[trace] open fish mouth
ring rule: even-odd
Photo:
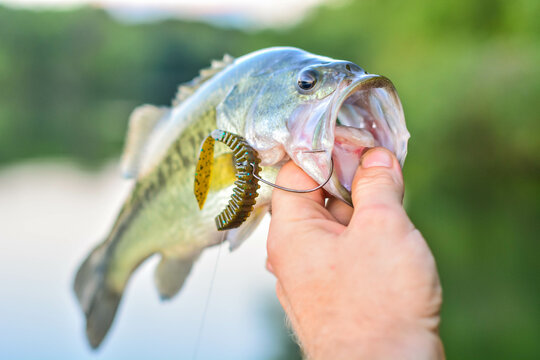
[[[402,166],[406,157],[408,140],[410,135],[406,127],[402,106],[396,90],[390,80],[383,76],[366,74],[352,81],[340,92],[329,109],[324,120],[327,130],[326,139],[321,144],[327,143],[326,148],[332,147],[331,154],[334,165],[334,173],[331,180],[326,188],[332,194],[351,204],[351,187],[356,170],[360,164],[362,154],[370,148],[381,146],[386,148],[394,153]],[[333,143],[329,145],[331,138],[333,134]]]

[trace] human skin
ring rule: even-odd
[[[439,314],[442,301],[442,292],[434,258],[423,237],[411,222],[402,206],[403,192],[403,178],[398,161],[390,151],[382,148],[374,148],[365,153],[353,181],[352,194],[354,209],[338,200],[329,199],[325,207],[325,194],[323,190],[305,194],[298,194],[282,191],[273,191],[272,214],[267,245],[268,256],[267,267],[277,278],[276,292],[306,357],[313,360],[370,359],[445,359],[443,348],[438,332]],[[318,185],[293,163],[289,162],[282,168],[277,179],[279,185],[301,189],[307,189]]]

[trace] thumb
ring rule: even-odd
[[[352,186],[352,198],[355,214],[360,211],[368,210],[376,210],[382,208],[401,208],[403,196],[403,182],[401,168],[395,156],[389,150],[380,147],[371,149],[364,154],[361,160],[361,166],[357,169]]]

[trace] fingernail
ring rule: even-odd
[[[361,164],[362,168],[380,167],[384,167],[391,168],[392,166],[393,160],[388,151],[381,149],[373,149],[367,152],[366,152],[362,159]]]

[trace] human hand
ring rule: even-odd
[[[353,180],[352,195],[354,209],[336,199],[330,199],[326,205],[323,190],[305,194],[297,194],[274,190],[272,201],[272,216],[267,244],[268,258],[267,267],[277,278],[276,292],[301,346],[309,359],[444,359],[444,351],[438,334],[439,314],[442,301],[441,287],[434,259],[423,237],[410,221],[402,206],[403,184],[401,169],[395,157],[387,149],[377,148],[366,152]],[[283,186],[298,188],[309,188],[318,185],[293,163],[289,161],[278,174],[277,183]]]

